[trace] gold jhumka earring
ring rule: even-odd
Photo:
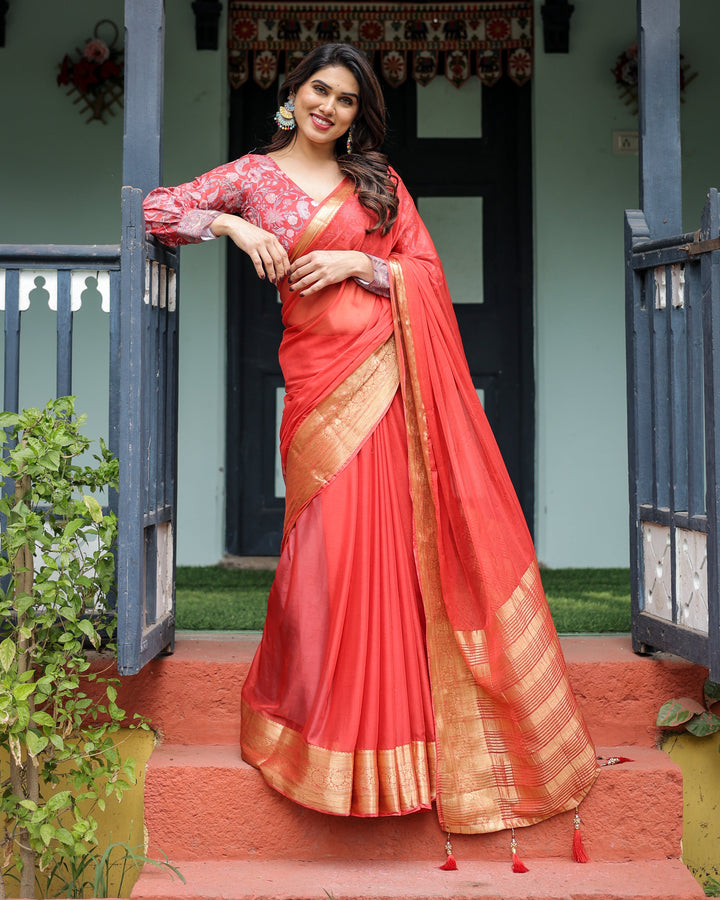
[[[296,127],[296,121],[294,117],[294,100],[291,95],[282,106],[280,106],[274,117],[275,122],[281,130],[289,131]]]

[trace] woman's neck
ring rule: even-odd
[[[278,159],[291,158],[299,163],[315,166],[337,164],[334,144],[317,144],[303,139],[301,134],[297,134],[292,142],[286,147],[274,152],[273,156]]]

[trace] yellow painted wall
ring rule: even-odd
[[[682,768],[684,801],[683,826],[683,861],[703,885],[713,878],[720,886],[720,737],[716,734],[701,738],[684,733],[670,735],[665,738],[661,748]]]
[[[154,745],[153,731],[122,729],[115,738],[123,759],[131,758],[135,760],[136,784],[125,792],[120,802],[113,797],[108,798],[105,813],[95,810],[93,814],[98,822],[96,853],[100,857],[110,844],[120,841],[127,842],[137,853],[142,854],[145,846],[144,825],[144,801],[145,767]],[[122,884],[122,890],[118,891],[122,867],[118,865],[111,870],[108,897],[128,897],[139,873],[130,865]],[[92,881],[95,870],[91,865],[84,876]],[[8,897],[18,897],[9,883]],[[113,856],[113,860],[120,859],[118,850]],[[91,897],[93,892],[89,891],[84,896]]]

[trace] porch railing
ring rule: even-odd
[[[109,313],[109,340],[111,348],[118,348],[120,273],[120,245],[0,245],[0,310],[4,311],[4,410],[15,412],[19,411],[20,395],[21,332],[23,317],[34,302],[45,302],[56,315],[56,371],[55,384],[47,384],[47,398],[73,394],[73,326],[75,313],[81,310],[85,292],[100,293],[103,310]],[[110,385],[117,383],[117,359],[111,351],[110,364]],[[110,444],[113,438],[111,425]],[[115,421],[111,413],[110,422]]]
[[[40,305],[55,314],[55,377],[34,386],[33,405],[73,393],[73,331],[76,315],[82,315],[84,297],[99,301],[108,316],[108,329],[93,336],[108,341],[109,379],[101,388],[109,415],[101,433],[120,462],[120,491],[110,493],[109,503],[119,516],[117,560],[118,604],[118,663],[121,674],[132,674],[159,652],[172,647],[174,630],[174,586],[176,501],[178,325],[178,253],[145,238],[140,189],[123,188],[123,245],[91,246],[37,245],[0,245],[0,314],[4,314],[4,410],[15,411],[27,404],[21,382],[24,359],[37,357],[36,327],[22,337],[23,318]],[[75,351],[107,359],[95,346],[76,346]],[[107,371],[97,374],[102,383],[108,375]],[[40,329],[44,335],[48,325],[44,320]]]
[[[709,667],[712,679],[720,681],[720,562],[717,549],[720,530],[720,318],[720,209],[717,189],[709,192],[699,232],[650,241],[646,219],[640,210],[626,213],[626,299],[632,604],[634,649],[641,651],[649,648],[667,650]]]

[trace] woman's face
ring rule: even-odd
[[[336,140],[347,132],[357,115],[359,108],[359,85],[352,73],[343,66],[327,66],[318,70],[298,88],[295,97],[295,116],[298,134],[315,144],[333,145]]]

